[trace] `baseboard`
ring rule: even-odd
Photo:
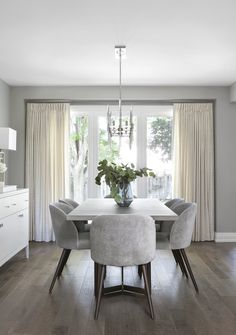
[[[223,233],[221,232],[217,233],[216,231],[215,236],[215,242],[236,242],[236,234],[235,232]]]

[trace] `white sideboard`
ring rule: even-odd
[[[28,210],[28,189],[19,189],[16,191],[8,192],[0,194],[0,267],[7,261],[21,250],[25,248],[27,259],[29,256],[29,233]]]

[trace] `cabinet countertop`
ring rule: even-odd
[[[0,199],[3,198],[16,195],[23,193],[28,192],[28,189],[26,188],[21,188],[17,189],[18,190],[8,192],[0,193]]]

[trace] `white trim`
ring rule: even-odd
[[[216,231],[215,236],[215,242],[236,242],[236,232],[222,233],[223,232],[217,233]]]
[[[146,148],[147,144],[146,125],[146,117],[144,113],[137,113],[137,142],[137,158],[136,156],[137,162],[137,168],[139,169],[147,166],[146,163]],[[147,182],[145,177],[141,178],[137,178],[137,196],[141,198],[145,198],[147,195]]]

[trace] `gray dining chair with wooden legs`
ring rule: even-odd
[[[49,293],[51,293],[55,283],[56,279],[60,277],[71,252],[73,250],[90,249],[90,232],[79,232],[74,222],[66,220],[66,215],[72,210],[65,203],[56,202],[49,205],[50,215],[51,213],[51,219],[56,241],[57,246],[63,249],[54,275],[49,289]]]
[[[92,222],[90,234],[91,242],[91,256],[95,265],[95,271],[94,275],[96,304],[94,318],[97,320],[102,296],[106,289],[113,289],[111,288],[104,288],[104,282],[105,266],[111,266],[124,267],[141,265],[145,284],[144,290],[139,287],[139,294],[141,290],[147,297],[151,318],[154,318],[154,313],[151,296],[151,279],[150,262],[155,258],[156,244],[156,234],[154,221],[151,217],[142,215],[133,215],[122,214],[118,215],[104,215],[96,217]],[[131,292],[135,292],[136,287],[124,285],[122,276],[122,284],[120,287],[120,293]],[[117,287],[115,287],[117,292]]]
[[[87,220],[82,220],[84,221],[74,221],[74,222],[76,226],[80,232],[89,232],[90,230],[90,225]],[[79,203],[72,199],[66,198],[61,198],[60,197],[59,202],[68,205],[66,206],[70,206],[71,210],[79,206]]]
[[[176,263],[179,265],[182,272],[187,279],[189,275],[195,288],[196,292],[199,292],[198,287],[194,276],[187,256],[185,250],[187,248],[190,246],[192,237],[197,210],[197,206],[196,203],[181,203],[174,208],[175,213],[179,215],[176,221],[175,220],[172,226],[169,239],[167,238],[161,241],[157,239],[157,249],[171,249],[175,259]]]

